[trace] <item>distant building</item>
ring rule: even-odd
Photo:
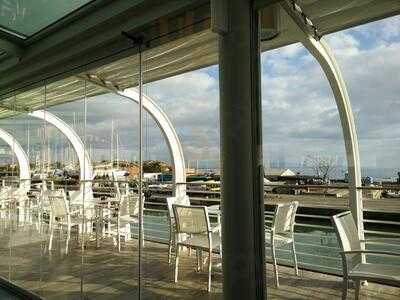
[[[162,173],[158,173],[154,172],[155,173],[144,173],[143,175],[143,179],[146,181],[157,181],[159,175],[163,174]]]
[[[268,169],[265,169],[264,173],[265,177],[266,178],[270,180],[278,177],[289,176],[294,176],[297,174],[289,169],[271,168]]]
[[[194,168],[186,168],[186,174],[188,175],[192,175],[196,174],[196,169]]]

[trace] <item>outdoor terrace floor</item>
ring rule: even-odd
[[[11,250],[3,246],[0,253],[0,274],[21,286],[27,288],[48,299],[80,299],[81,278],[83,279],[84,299],[133,299],[137,292],[138,253],[136,238],[124,244],[119,254],[113,245],[112,239],[108,238],[103,241],[100,248],[96,249],[94,242],[88,243],[84,251],[83,260],[81,248],[74,239],[67,256],[64,252],[64,242],[62,238],[55,241],[50,255],[46,249],[47,241],[44,239],[34,242],[29,230],[26,234],[20,233],[11,245]],[[143,256],[144,290],[143,299],[219,299],[222,295],[222,274],[217,272],[213,275],[212,293],[206,293],[207,274],[195,272],[195,256],[182,255],[180,267],[179,281],[176,285],[173,281],[173,266],[167,263],[167,245],[146,241]],[[294,276],[291,268],[279,267],[281,288],[274,288],[271,265],[267,264],[267,285],[268,299],[341,299],[341,277],[327,275],[310,271],[300,270],[300,277]],[[362,291],[362,299],[400,299],[400,289],[398,288],[369,283]],[[354,294],[352,288],[348,299],[354,299]],[[219,262],[218,255],[215,262]]]

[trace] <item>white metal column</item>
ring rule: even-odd
[[[332,52],[327,43],[322,37],[317,28],[301,9],[299,5],[292,1],[286,0],[281,0],[280,5],[292,21],[292,30],[297,31],[298,42],[301,42],[316,59],[325,73],[331,87],[339,113],[345,145],[348,169],[349,181],[349,206],[355,220],[360,238],[364,237],[363,224],[362,192],[357,188],[361,187],[361,172],[358,143],[354,118],[349,97],[347,91],[346,85],[339,67]]]
[[[325,40],[321,39],[318,41],[314,38],[309,36],[301,42],[316,59],[322,68],[328,80],[333,92],[339,114],[345,143],[349,180],[349,206],[357,225],[360,238],[363,238],[363,215],[362,192],[357,188],[361,186],[361,170],[360,163],[358,142],[354,118],[345,82],[333,54]]]
[[[42,110],[38,110],[28,114],[31,116],[44,120],[59,129],[65,136],[72,145],[74,150],[77,155],[80,167],[80,179],[82,183],[81,186],[81,190],[85,189],[86,195],[90,195],[92,187],[93,171],[92,164],[88,153],[82,140],[76,132],[64,121],[51,113],[47,111]]]
[[[162,132],[166,141],[171,154],[173,167],[173,182],[174,186],[173,191],[173,196],[182,197],[186,195],[186,176],[185,161],[183,151],[180,140],[171,121],[166,114],[156,103],[156,102],[147,95],[143,94],[142,99],[143,109],[149,113],[157,124]],[[139,104],[139,96],[140,94],[137,89],[132,88],[123,90],[119,90],[116,88],[109,88],[114,84],[107,85],[99,78],[95,76],[90,75],[86,76],[77,76],[81,79],[87,80],[92,84],[99,86],[110,91]]]
[[[151,115],[161,130],[165,138],[172,157],[173,169],[174,195],[178,197],[182,197],[186,195],[186,185],[181,183],[186,182],[186,175],[184,155],[179,138],[170,120],[163,110],[148,96],[143,94],[142,99],[143,108]],[[116,92],[120,95],[138,103],[139,101],[139,92],[134,89],[125,89],[127,90]]]
[[[20,187],[26,190],[30,190],[30,179],[31,181],[30,170],[29,159],[22,147],[14,137],[6,131],[0,128],[0,138],[10,146],[17,159],[19,166]]]

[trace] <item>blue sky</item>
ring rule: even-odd
[[[346,167],[344,146],[337,109],[328,83],[320,67],[301,44],[295,44],[262,54],[262,86],[264,161],[266,165],[276,165],[279,160],[284,160],[286,165],[290,167],[302,165],[306,156],[313,153],[335,157],[341,169]],[[400,164],[398,159],[400,144],[400,125],[398,119],[400,100],[400,77],[398,73],[400,69],[400,18],[398,16],[329,35],[325,37],[334,52],[345,78],[353,107],[359,139],[362,165],[365,169],[386,168],[381,175],[388,176],[393,175]],[[148,91],[167,112],[173,121],[187,151],[187,158],[218,162],[219,154],[218,109],[218,66],[212,67],[151,84]]]
[[[266,166],[275,166],[279,160],[288,167],[301,168],[307,155],[316,154],[334,157],[340,170],[344,170],[346,166],[344,145],[336,106],[328,83],[319,65],[299,43],[262,54],[262,94],[264,161]],[[329,35],[325,37],[334,52],[346,82],[354,112],[359,140],[362,166],[367,169],[383,169],[382,176],[391,176],[399,169],[400,129],[399,115],[400,101],[400,17],[398,16]],[[163,108],[172,121],[181,140],[186,158],[193,165],[197,159],[203,167],[219,165],[219,104],[218,65],[145,85],[145,92]],[[114,95],[104,95],[88,101],[87,133],[94,160],[110,158],[110,140],[112,119],[119,132],[121,159],[137,159],[137,105]],[[162,133],[151,118],[146,118],[145,141],[145,154],[148,159],[171,160]],[[75,128],[83,136],[83,105],[81,101],[49,109],[73,125],[75,116]],[[33,128],[41,125],[33,120],[21,119],[12,121],[20,124],[16,134],[26,148],[27,122]],[[61,147],[67,147],[67,143],[54,129],[51,135]],[[31,130],[32,140],[41,138],[40,133]],[[1,121],[6,128],[11,121]],[[10,128],[16,125],[9,124]]]

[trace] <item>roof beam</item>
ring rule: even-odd
[[[29,89],[36,85],[40,85],[40,81],[46,80],[46,84],[90,69],[126,56],[136,53],[137,51],[126,38],[121,36],[121,32],[142,32],[146,29],[155,27],[156,21],[163,17],[170,17],[204,4],[205,0],[173,0],[167,1],[133,0],[131,1],[109,1],[86,16],[76,20],[72,23],[68,24],[48,36],[29,44],[29,48],[20,62],[16,64],[7,59],[0,63],[0,90],[3,95],[19,90]],[[158,36],[159,32],[153,32]]]
[[[268,6],[276,3],[282,1],[280,0],[254,0],[253,3],[253,9],[262,9]]]
[[[0,50],[17,57],[19,58],[23,58],[22,57],[25,52],[25,49],[13,42],[0,38]]]
[[[115,93],[122,92],[122,88],[121,90],[117,85],[112,82],[108,80],[104,80],[98,76],[94,74],[88,74],[84,75],[80,75],[74,76],[80,80],[82,80],[87,81],[101,88],[103,88],[108,91],[111,91]]]
[[[28,113],[31,111],[25,107],[19,106],[14,106],[8,105],[4,103],[0,103],[0,109],[4,109],[10,111],[18,112],[23,113]]]
[[[297,25],[307,36],[312,36],[314,39],[319,40],[322,36],[309,17],[304,13],[299,5],[293,0],[284,0],[280,2],[281,6]]]

